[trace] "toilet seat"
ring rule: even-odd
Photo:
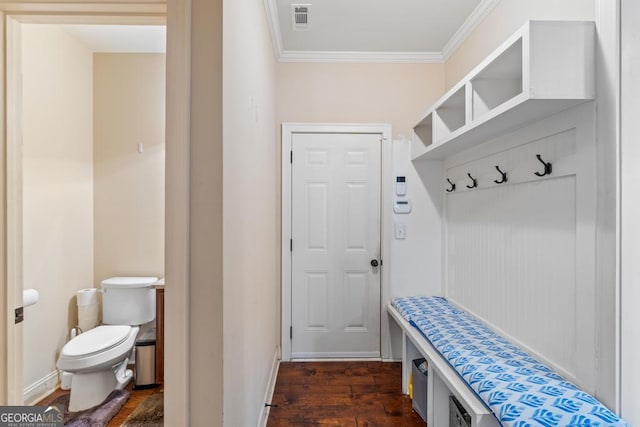
[[[131,327],[122,325],[111,325],[107,326],[99,326],[79,335],[62,348],[62,355],[71,358],[88,356],[108,350],[123,342],[129,335]]]
[[[113,366],[124,359],[132,351],[139,328],[122,325],[108,325],[97,327],[77,336],[66,344],[63,348],[57,363],[59,369],[72,373],[81,371],[88,372]]]

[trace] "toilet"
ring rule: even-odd
[[[132,378],[132,371],[127,366],[140,326],[155,319],[155,290],[152,285],[159,280],[155,277],[112,277],[101,282],[102,292],[102,309],[103,325],[82,333],[68,342],[62,349],[57,364],[58,369],[72,374],[69,412],[75,412],[87,409],[102,403],[114,389],[122,390]]]

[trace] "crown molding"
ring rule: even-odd
[[[277,61],[281,61],[280,60],[283,50],[283,44],[281,34],[279,21],[276,4],[276,0],[264,0],[264,4],[269,30],[271,36],[274,53]]]
[[[447,61],[469,36],[484,20],[498,4],[502,0],[482,0],[461,26],[448,41],[443,48],[441,52],[444,61]]]
[[[468,37],[498,4],[501,0],[482,0],[470,15],[444,46],[441,52],[386,52],[338,51],[290,51],[284,50],[276,4],[276,0],[263,0],[275,56],[278,62],[355,63],[442,63],[446,62]]]
[[[443,63],[443,56],[438,52],[372,52],[350,51],[282,51],[277,59],[281,62],[313,62],[336,63]]]

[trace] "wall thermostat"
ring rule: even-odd
[[[406,195],[407,190],[406,183],[406,177],[404,176],[397,176],[396,179],[396,195],[401,196],[402,196]]]
[[[411,205],[410,201],[406,200],[397,200],[394,204],[394,213],[399,214],[407,214],[411,212]]]

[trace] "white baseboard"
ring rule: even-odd
[[[266,389],[265,393],[264,402],[270,404],[273,397],[274,390],[275,388],[280,361],[280,349],[278,345],[275,350],[271,372],[269,382]],[[258,421],[258,427],[266,427],[270,410],[271,407],[265,406],[261,413],[260,417]]]
[[[57,369],[24,389],[23,398],[24,405],[33,405],[57,389],[59,382],[58,370]]]

